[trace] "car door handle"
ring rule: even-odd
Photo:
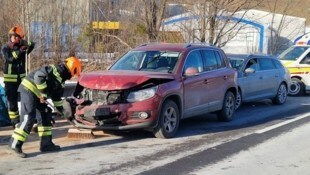
[[[206,85],[208,83],[208,79],[205,79],[204,82]]]
[[[259,79],[263,79],[263,77],[259,77]]]
[[[225,80],[227,80],[228,76],[225,75],[223,78]]]

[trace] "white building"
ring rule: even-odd
[[[302,18],[278,14],[257,10],[251,10],[247,11],[240,11],[234,14],[233,18],[231,18],[231,22],[223,30],[228,30],[234,26],[234,29],[227,34],[234,36],[231,40],[230,39],[222,49],[228,53],[259,53],[270,54],[272,49],[276,46],[276,50],[280,52],[292,44],[295,38],[305,33],[306,28],[305,23],[306,19]],[[163,26],[162,30],[167,31],[181,31],[186,42],[199,42],[194,36],[199,34],[199,16],[195,16],[190,13],[185,13],[167,19],[163,22]],[[226,19],[228,17],[220,16],[217,18],[220,20]],[[226,42],[225,37],[220,42]],[[208,38],[208,33],[206,33],[206,38]]]

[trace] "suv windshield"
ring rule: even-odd
[[[130,51],[127,53],[118,60],[110,69],[111,70],[122,70],[151,71],[156,72],[160,71],[169,72],[173,71],[176,64],[176,63],[180,57],[181,53],[180,52],[158,51]]]
[[[244,60],[245,59],[231,58],[230,59],[231,66],[236,70],[239,71],[241,71]]]
[[[300,55],[306,51],[309,47],[290,47],[281,54],[279,55],[279,59],[282,60],[294,61],[298,59],[296,58],[299,58]]]

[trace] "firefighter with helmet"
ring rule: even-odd
[[[52,151],[56,151],[60,150],[60,146],[56,145],[52,142],[52,126],[51,122],[52,118],[52,112],[46,103],[46,98],[51,98],[52,101],[57,110],[64,114],[63,110],[62,99],[64,89],[65,81],[70,79],[75,76],[79,76],[81,72],[82,66],[80,60],[75,57],[69,57],[63,63],[45,66],[34,71],[28,74],[26,78],[22,82],[18,90],[21,96],[21,122],[16,127],[12,135],[9,145],[9,150],[20,157],[24,158],[28,156],[22,150],[22,146],[28,136],[35,121],[37,118],[38,130],[38,134],[40,138],[40,152]]]
[[[4,80],[6,97],[8,102],[8,108],[9,116],[11,120],[13,127],[13,129],[20,119],[18,107],[18,88],[22,80],[26,75],[26,54],[28,55],[34,48],[35,44],[32,42],[24,40],[24,34],[23,29],[19,26],[15,26],[9,30],[8,34],[9,38],[9,42],[2,47],[2,52],[5,64],[4,67]]]

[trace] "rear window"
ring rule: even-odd
[[[260,70],[268,70],[275,69],[275,65],[273,63],[272,59],[265,58],[261,58],[260,60],[259,58],[259,62]]]
[[[204,65],[204,70],[207,71],[213,70],[218,68],[218,65],[216,56],[214,51],[212,50],[202,50]]]
[[[225,67],[225,64],[223,59],[218,51],[215,51],[217,61],[218,65],[218,68],[221,68]]]
[[[283,66],[280,61],[273,59],[274,65],[275,65],[277,69],[282,69],[283,67]]]

